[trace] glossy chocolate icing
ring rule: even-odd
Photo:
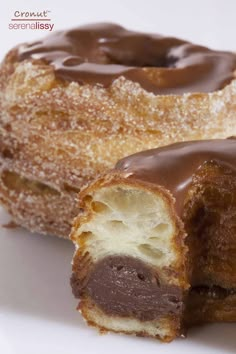
[[[128,317],[130,316],[138,319],[144,321],[157,319],[163,315],[172,315],[178,317],[182,311],[183,303],[183,294],[180,288],[176,286],[163,284],[159,278],[155,270],[138,259],[128,256],[122,256],[117,255],[113,256],[108,256],[97,262],[87,278],[86,283],[82,282],[78,282],[72,276],[72,286],[75,296],[79,297],[84,290],[93,300],[95,304],[101,308],[104,312],[110,315]]]
[[[195,45],[186,41],[170,37],[166,37],[158,35],[141,33],[127,30],[118,25],[102,23],[100,24],[88,25],[65,31],[56,32],[40,41],[20,46],[18,50],[18,60],[30,59],[40,59],[54,66],[56,77],[69,81],[76,81],[82,84],[97,84],[107,87],[117,78],[121,76],[138,83],[146,90],[155,94],[182,94],[188,92],[211,92],[222,88],[233,79],[236,66],[236,55],[230,52],[214,51],[202,46]],[[157,69],[153,75],[153,68]],[[152,73],[148,73],[151,67]]]
[[[192,180],[193,175],[205,162],[215,162],[223,166],[227,167],[230,173],[236,174],[236,138],[226,139],[195,141],[177,143],[159,148],[145,151],[126,157],[118,162],[115,169],[124,172],[128,178],[133,178],[156,184],[164,187],[172,193],[176,200],[176,209],[180,216],[183,209],[185,197]]]

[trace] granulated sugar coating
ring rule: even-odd
[[[139,84],[122,77],[117,78],[109,87],[88,84],[82,85],[76,82],[64,81],[56,78],[53,67],[39,60],[28,59],[21,62],[17,62],[17,48],[8,54],[1,67],[0,78],[0,100],[1,104],[0,129],[0,200],[9,211],[15,222],[35,232],[47,233],[67,237],[70,231],[72,220],[78,213],[76,197],[82,185],[90,181],[97,175],[112,167],[118,159],[138,151],[144,150],[179,141],[202,139],[224,138],[236,134],[235,116],[236,108],[236,79],[221,90],[210,93],[195,93],[179,95],[155,95],[144,90]],[[142,69],[149,75],[158,77],[158,68]]]

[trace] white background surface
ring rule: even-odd
[[[8,229],[0,227],[0,354],[82,354],[151,353],[169,354],[202,353],[206,354],[217,353],[236,353],[236,324],[211,325],[191,330],[186,340],[179,339],[170,344],[162,344],[153,340],[115,335],[100,336],[93,330],[86,327],[79,315],[75,310],[77,303],[72,297],[69,282],[71,268],[70,263],[74,248],[68,241],[37,235],[33,235],[22,229]],[[0,52],[1,57],[14,45],[27,40],[34,40],[45,35],[45,31],[22,30],[10,31],[7,26],[15,11],[36,11],[51,10],[51,17],[56,29],[97,21],[108,21],[117,22],[130,28],[177,36],[219,49],[236,50],[236,0],[195,0],[171,0],[122,0],[118,1],[106,0],[66,0],[62,1],[44,0],[2,1],[0,5],[0,27],[1,31]],[[0,207],[0,223],[4,224],[8,217]]]

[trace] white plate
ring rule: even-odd
[[[70,262],[73,254],[73,247],[69,241],[38,235],[33,235],[22,229],[8,229],[0,227],[0,354],[117,354],[144,354],[186,354],[221,354],[236,353],[236,324],[228,325],[224,324],[207,326],[191,330],[186,340],[177,340],[169,344],[161,344],[157,341],[140,338],[116,335],[98,335],[96,331],[87,327],[80,316],[75,310],[77,302],[72,296],[69,281],[71,270]],[[9,31],[8,25],[15,10],[25,11],[50,10],[56,30],[88,22],[107,21],[120,23],[131,29],[163,33],[191,40],[197,43],[223,49],[235,49],[235,20],[236,4],[234,0],[224,1],[200,0],[196,1],[182,0],[151,0],[147,1],[131,0],[114,1],[106,0],[92,1],[68,0],[61,3],[57,0],[38,1],[26,0],[10,0],[1,2],[1,41],[0,56],[17,43],[41,38],[46,33],[31,31]],[[7,216],[0,207],[0,223],[7,223]]]
[[[78,302],[72,297],[69,281],[71,270],[70,264],[73,252],[73,246],[70,242],[58,238],[32,234],[20,228],[12,229],[1,227],[0,232],[0,354],[76,354],[81,353],[111,354],[121,353],[176,354],[195,353],[207,354],[224,353],[236,353],[236,324],[209,325],[191,330],[187,339],[179,339],[169,344],[162,344],[157,341],[147,339],[121,335],[99,335],[95,330],[88,327],[83,321],[79,313],[75,309]],[[0,207],[0,221],[1,225],[8,222],[9,218],[5,212]]]

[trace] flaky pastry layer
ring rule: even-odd
[[[84,183],[91,181],[96,175],[111,167],[118,159],[135,152],[179,141],[209,138],[221,138],[236,134],[235,118],[236,104],[236,80],[234,80],[222,90],[216,92],[176,95],[155,95],[146,91],[138,84],[121,77],[116,80],[107,88],[96,85],[80,85],[79,83],[63,81],[56,78],[53,67],[42,62],[29,59],[21,62],[17,61],[17,48],[7,55],[1,66],[0,76],[0,198],[3,204],[10,212],[15,221],[33,231],[68,237],[73,217],[77,215],[76,196],[78,191]],[[158,69],[148,68],[148,75],[158,75]],[[18,190],[19,181],[24,184],[23,191]],[[53,193],[49,213],[48,200]],[[7,175],[15,176],[9,183]],[[37,184],[37,192],[31,187]]]

